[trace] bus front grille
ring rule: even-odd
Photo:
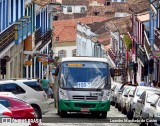
[[[86,104],[78,103],[74,103],[75,108],[76,107],[83,108],[95,108],[96,106],[96,104]]]
[[[75,95],[71,98],[73,98],[73,100],[98,100],[98,96],[85,96]]]

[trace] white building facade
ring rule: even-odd
[[[87,10],[87,6],[83,5],[62,5],[62,9],[64,14],[69,14],[78,13],[82,13],[86,11]]]
[[[96,38],[97,34],[93,33],[90,28],[91,27],[89,27],[86,25],[79,23],[77,23],[77,37],[76,41],[77,49],[77,56],[86,56],[99,57],[103,57],[103,55],[105,51],[104,52],[104,48],[103,44],[100,44],[97,40]]]

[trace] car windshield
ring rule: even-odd
[[[100,62],[64,62],[63,64],[62,62],[61,80],[62,81],[61,86],[63,88],[69,88],[76,89],[83,88],[98,89],[104,89],[102,88],[110,89],[111,85],[110,81],[108,64]]]
[[[124,95],[128,94],[128,93],[130,89],[129,87],[126,87],[123,92]]]
[[[152,93],[148,93],[147,97],[146,102],[150,103],[154,103],[158,100],[159,96],[156,94]]]
[[[141,95],[145,90],[146,89],[143,89],[139,88],[138,90],[137,88],[136,96],[140,97]]]

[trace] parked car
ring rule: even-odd
[[[148,112],[149,118],[151,121],[148,121],[148,126],[160,126],[160,95],[158,95],[158,98],[156,102],[154,102],[150,103],[150,107]],[[155,97],[157,97],[156,95]]]
[[[112,105],[116,105],[117,101],[117,97],[119,90],[121,86],[120,84],[115,86],[111,89],[111,95],[110,99],[112,103]]]
[[[31,105],[15,96],[1,95],[0,96],[0,104],[1,104],[7,108],[12,112],[12,117],[15,119],[34,119],[36,118],[34,110]],[[38,126],[38,123],[31,123],[31,126]]]
[[[7,108],[1,104],[0,105],[0,117],[8,118],[12,118],[13,116],[11,111]]]
[[[143,86],[137,86],[135,90],[134,91],[133,95],[129,95],[129,97],[131,97],[129,102],[128,100],[128,106],[130,107],[126,107],[127,113],[128,120],[129,119],[133,119],[133,114],[135,110],[135,106],[137,103],[137,101],[143,92],[147,90],[153,90],[151,91],[156,90],[160,90],[155,88]]]
[[[137,101],[137,105],[136,103],[134,112],[133,117],[134,118],[138,119],[136,118],[145,119],[149,119],[149,112],[151,108],[150,104],[153,103],[155,103],[157,101],[158,97],[159,94],[160,96],[160,91],[144,91],[140,97]],[[141,125],[145,125],[145,122],[142,122]]]
[[[121,109],[124,114],[126,108],[125,107],[125,102],[127,99],[128,93],[131,88],[135,88],[135,86],[131,86],[127,85],[125,86],[121,89],[120,89],[117,97],[118,101],[117,99],[118,103],[117,101],[118,106],[118,110],[121,111]]]
[[[126,86],[126,88],[121,96],[120,105],[121,103],[121,109],[122,113],[126,114],[127,110],[126,109],[126,104],[128,103],[126,103],[129,96],[128,97],[130,90],[131,92],[135,90],[136,86]]]
[[[120,88],[122,84],[117,82],[112,81],[111,84],[112,84],[111,87],[111,91],[110,100],[112,105],[115,105],[116,97],[117,92],[118,94],[118,89]]]
[[[42,88],[38,83],[36,79],[14,79],[12,80],[1,80],[0,83],[0,92],[5,92],[3,91],[11,92],[17,96],[21,98],[28,103],[33,107],[37,118],[41,118],[42,116],[42,114],[46,113],[49,109],[49,105],[47,101],[47,96],[45,92],[44,92]]]

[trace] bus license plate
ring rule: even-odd
[[[79,111],[84,112],[89,112],[89,109],[87,108],[81,108],[81,110]]]

